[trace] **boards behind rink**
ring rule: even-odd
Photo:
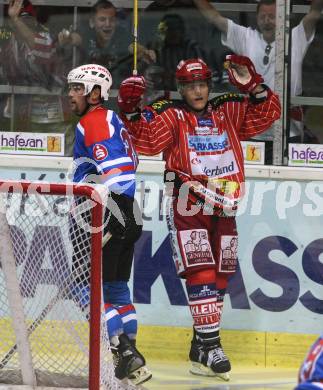
[[[1,389],[48,387],[52,388],[129,389],[135,388],[129,383],[123,383],[115,378],[113,362],[104,316],[101,287],[102,207],[100,195],[92,186],[19,182],[0,182],[0,385]]]

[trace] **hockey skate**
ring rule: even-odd
[[[192,363],[192,366],[189,372],[195,375],[205,376],[218,377],[227,382],[230,378],[229,373],[231,369],[231,365],[229,360],[225,354],[220,343],[212,347],[204,345],[195,340],[193,340],[191,345],[191,349],[189,354],[189,358]]]
[[[125,334],[120,334],[119,339],[120,343],[117,348],[117,356],[114,357],[115,367],[115,374],[118,379],[122,380],[126,378],[130,380],[134,385],[138,385],[143,383],[151,379],[152,375],[146,366],[146,363],[144,358],[137,349],[134,345]],[[116,354],[116,351],[113,351],[114,355]]]

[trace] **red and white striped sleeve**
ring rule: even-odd
[[[151,111],[147,111],[141,114],[140,119],[136,120],[128,120],[123,114],[121,116],[129,132],[132,136],[132,140],[138,153],[145,155],[155,155],[167,149],[174,141],[174,133],[177,121],[173,110],[170,108],[158,114],[152,110]]]
[[[230,107],[231,110],[239,111],[239,115],[235,116],[239,122],[242,119],[241,128],[237,122],[237,127],[240,127],[239,134],[240,140],[248,139],[257,134],[259,134],[269,129],[276,120],[280,118],[281,114],[281,105],[278,96],[269,89],[267,91],[267,98],[258,102],[257,99],[250,98],[246,98],[246,107]],[[239,105],[238,103],[234,103],[234,105]],[[243,111],[245,112],[243,116]]]

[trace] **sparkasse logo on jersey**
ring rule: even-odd
[[[93,148],[93,158],[94,156],[95,160],[100,161],[104,160],[108,155],[108,153],[107,149],[104,145],[100,144],[96,144]]]

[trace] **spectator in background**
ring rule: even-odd
[[[323,47],[323,19],[321,19],[317,25],[315,37],[304,59],[303,73],[304,95],[307,96],[323,97],[323,59],[322,55]]]
[[[10,84],[29,85],[36,85],[46,87],[50,87],[53,82],[52,76],[53,66],[52,60],[55,55],[55,50],[50,32],[42,25],[37,21],[35,9],[28,0],[10,0],[7,10],[8,17],[6,23],[10,36],[6,46],[2,48],[2,63],[3,71],[7,80]]]
[[[128,52],[128,47],[131,42],[131,32],[126,29],[118,20],[117,15],[117,10],[113,4],[107,0],[98,0],[91,10],[91,14],[87,25],[74,32],[65,29],[60,32],[58,36],[58,40],[60,51],[65,59],[65,61],[72,57],[72,46],[76,46],[78,54],[76,64],[89,63],[94,63],[102,65],[110,69],[115,85],[119,85],[122,79],[130,74],[133,60],[132,55]]]
[[[216,87],[217,91],[225,91],[231,88],[231,85],[226,77],[226,73],[223,70],[223,60],[229,51],[222,46],[219,31],[211,24],[207,23],[194,4],[192,0],[155,0],[144,9],[140,14],[139,27],[139,42],[146,47],[151,46],[151,37],[155,35],[159,25],[162,19],[169,14],[180,15],[185,25],[185,38],[195,42],[203,53],[203,59],[208,62],[212,70],[212,80]]]
[[[58,63],[52,36],[46,27],[37,21],[36,11],[31,2],[27,0],[10,0],[7,10],[6,28],[8,29],[8,38],[1,48],[1,63],[4,79],[11,85],[41,87],[50,90],[56,87],[63,88],[63,79],[57,75]],[[69,118],[64,116],[65,111],[63,101],[58,95],[52,95],[46,95],[14,95],[14,111],[11,105],[12,101],[9,95],[3,111],[3,116],[14,121],[14,130],[47,133],[65,133],[65,154],[71,155],[72,150],[73,138],[66,124]]]
[[[222,33],[222,43],[227,46],[237,54],[250,57],[254,63],[258,72],[262,74],[267,85],[274,89],[275,57],[276,4],[275,0],[259,0],[257,7],[257,30],[239,25],[230,20],[222,16],[220,12],[206,0],[193,0],[196,5],[207,19],[217,27]],[[301,23],[292,30],[291,83],[290,88],[292,96],[302,95],[302,62],[308,48],[314,37],[315,28],[320,16],[323,6],[323,0],[312,0],[310,10],[306,16],[302,19]],[[303,124],[301,119],[298,114],[300,110],[295,110],[295,120],[291,121],[289,137],[291,142],[301,142],[305,141],[303,135]],[[267,144],[266,157],[266,162],[271,162],[271,156],[268,156],[272,150],[273,131],[272,129],[254,139],[261,140],[265,140]]]
[[[322,55],[323,47],[323,18],[321,18],[317,26],[315,37],[304,59],[303,70],[303,74],[304,96],[319,97],[323,97],[323,59]],[[306,128],[306,132],[307,136],[311,135],[317,142],[323,144],[323,105],[317,105],[313,106],[304,106],[304,121]]]
[[[164,78],[164,69],[157,65],[149,65],[145,70],[143,75],[146,81],[146,88],[144,96],[143,105],[147,105],[151,104],[156,101],[159,100],[169,99],[170,96],[169,91],[165,91]]]
[[[205,56],[202,50],[199,46],[196,41],[188,38],[186,34],[186,26],[183,18],[177,14],[166,14],[161,20],[157,28],[156,38],[149,44],[147,46],[153,53],[152,57],[156,65],[160,66],[163,70],[164,88],[167,91],[174,91],[177,89],[174,71],[181,60],[191,58],[198,58],[205,59]]]
[[[295,390],[319,390],[323,388],[323,335],[321,335],[314,343],[311,347],[305,359],[300,368],[298,381],[299,383]]]
[[[144,44],[147,44],[150,38],[155,32],[160,21],[163,16],[169,13],[178,14],[182,16],[188,29],[189,37],[192,38],[197,39],[198,33],[202,30],[204,34],[206,24],[197,11],[197,9],[192,0],[154,0],[144,10],[139,21],[140,27],[139,34],[141,34],[140,39]]]

